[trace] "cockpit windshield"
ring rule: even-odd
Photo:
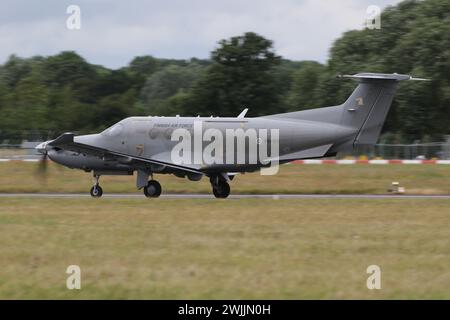
[[[123,131],[123,125],[122,123],[118,123],[108,128],[101,133],[102,135],[109,136],[119,136]]]

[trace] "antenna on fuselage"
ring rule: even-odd
[[[244,118],[247,112],[248,112],[248,108],[246,108],[236,117],[239,119]]]

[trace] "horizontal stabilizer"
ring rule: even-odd
[[[391,74],[375,73],[357,73],[359,74],[351,75],[338,75],[337,78],[347,78],[359,80],[393,80],[397,81],[410,80],[427,81],[430,79],[419,78],[415,78],[409,75],[399,74],[395,73]]]

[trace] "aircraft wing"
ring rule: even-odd
[[[180,165],[170,162],[170,159],[165,156],[159,156],[154,159],[152,158],[145,158],[137,156],[134,156],[110,150],[105,149],[90,145],[77,142],[74,141],[74,133],[65,133],[57,138],[49,142],[48,145],[53,147],[94,156],[102,158],[116,158],[121,159],[125,163],[129,163],[133,162],[138,164],[164,166],[175,169],[180,171],[198,174],[205,174],[198,168],[185,165]]]

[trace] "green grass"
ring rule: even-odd
[[[386,193],[392,182],[397,181],[406,188],[406,193],[413,194],[450,194],[450,165],[367,165],[363,164],[347,165],[327,165],[285,165],[280,168],[280,172],[274,176],[262,176],[258,173],[239,175],[231,182],[232,194],[245,193],[260,194],[283,193],[367,193],[381,194]],[[88,192],[92,182],[91,174],[78,170],[73,170],[51,163],[46,178],[36,176],[37,163],[9,162],[0,164],[0,192]],[[163,193],[210,193],[210,185],[206,177],[199,182],[193,182],[188,180],[166,175],[154,175],[163,185]],[[121,193],[136,192],[135,177],[127,176],[103,176],[100,181],[105,193],[119,192]]]
[[[270,298],[275,299],[344,298],[450,299],[450,199],[372,199],[288,199],[282,200],[260,199],[197,200],[141,199],[66,199],[56,198],[42,199],[0,198],[0,299],[57,298],[82,299],[87,298],[204,299]],[[366,267],[373,264],[380,265],[382,272],[382,290],[371,290],[366,289]],[[67,265],[79,264],[82,274],[82,290],[65,289]]]

